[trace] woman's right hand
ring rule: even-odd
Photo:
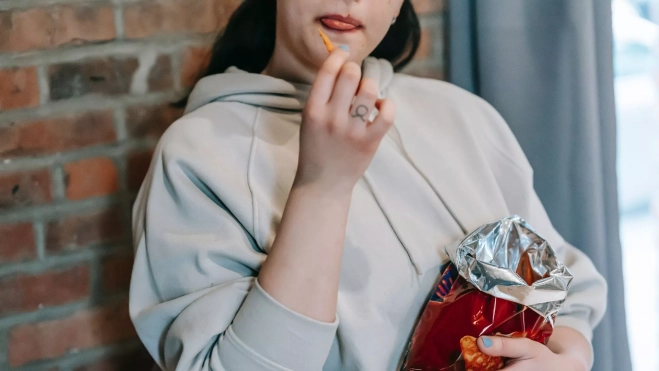
[[[383,137],[392,125],[395,114],[394,104],[389,100],[378,100],[378,87],[377,82],[369,78],[361,80],[361,67],[354,62],[348,62],[349,53],[337,47],[322,66],[313,85],[302,115],[299,162],[294,186],[311,186],[324,192],[339,193],[351,192],[357,182],[368,167]],[[368,120],[374,108],[378,109],[379,113],[372,123]]]

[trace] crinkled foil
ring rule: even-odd
[[[493,296],[528,306],[552,322],[554,316],[561,308],[566,298],[573,276],[565,266],[556,259],[556,253],[547,241],[538,235],[521,217],[515,215],[483,225],[460,241],[445,247],[446,251],[461,275],[480,290]]]

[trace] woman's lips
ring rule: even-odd
[[[356,20],[349,17],[345,17],[338,15],[331,15],[329,16],[325,16],[320,19],[324,26],[330,29],[340,31],[349,31],[354,30],[362,26],[361,25],[360,22]]]
[[[336,20],[332,19],[322,18],[321,21],[323,24],[329,28],[336,30],[343,31],[353,30],[354,29],[358,27],[356,26],[351,24]]]

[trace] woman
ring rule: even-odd
[[[246,0],[237,10],[217,44],[206,75],[191,92],[184,118],[173,124],[161,140],[134,208],[134,239],[137,251],[131,286],[130,313],[140,338],[163,370],[393,370],[399,367],[414,324],[447,258],[442,247],[484,223],[513,214],[521,215],[549,241],[576,277],[548,347],[528,340],[489,337],[478,340],[484,353],[512,358],[507,370],[588,370],[592,362],[591,335],[605,308],[606,285],[589,259],[565,242],[553,228],[532,187],[532,169],[503,119],[484,101],[445,82],[416,78],[394,73],[408,63],[418,46],[420,25],[409,0]],[[329,55],[317,33],[320,27],[339,46]]]

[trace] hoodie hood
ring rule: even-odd
[[[311,85],[293,83],[277,78],[265,75],[246,72],[235,67],[230,67],[223,73],[205,77],[197,83],[189,98],[185,113],[191,112],[207,104],[215,102],[237,102],[259,107],[292,111],[301,111],[306,103]],[[362,64],[363,78],[371,78],[378,82],[380,91],[380,98],[384,98],[394,75],[393,66],[386,60],[367,57]]]

